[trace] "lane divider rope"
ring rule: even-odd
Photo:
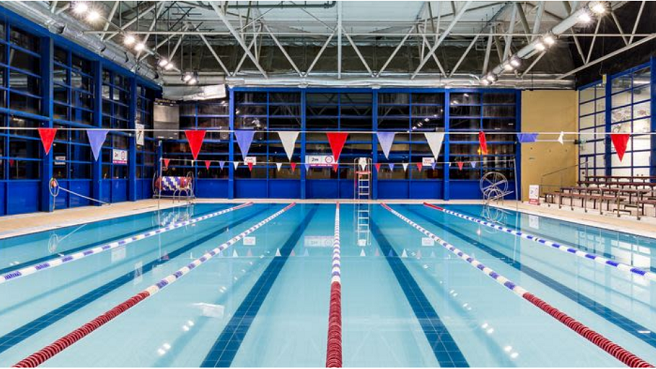
[[[656,273],[609,259],[595,254],[589,253],[583,251],[567,245],[563,245],[556,242],[527,233],[504,227],[491,222],[484,221],[476,218],[459,213],[434,205],[424,202],[423,204],[428,207],[470,221],[504,232],[541,244],[583,258],[595,261],[597,263],[642,276],[651,281],[656,281]]]
[[[73,331],[17,363],[13,367],[25,367],[30,368],[38,366],[91,333],[97,329],[118,316],[147,298],[152,296],[159,292],[167,286],[172,284],[181,278],[195,268],[209,260],[248,235],[277,217],[296,205],[296,203],[292,203],[232,238],[226,242],[207,252],[199,258],[195,260],[128,299]]]
[[[340,206],[338,202],[336,205],[335,218],[331,280],[330,298],[329,319],[326,366],[328,368],[342,368],[342,325],[341,302],[341,254],[340,231],[340,221],[339,217],[340,211]]]
[[[384,203],[381,203],[383,207],[392,213],[460,258],[481,271],[517,295],[532,303],[532,304],[553,317],[560,322],[575,332],[628,366],[640,368],[649,368],[654,366],[636,355],[611,341],[599,333],[586,326],[544,301],[540,299],[519,285],[513,282],[447,242],[394,210]]]
[[[52,268],[91,256],[141,240],[195,223],[196,223],[228,213],[237,210],[253,205],[252,201],[240,205],[192,219],[171,224],[165,227],[132,236],[109,243],[50,260],[8,272],[0,276],[0,284],[11,281],[48,269]]]

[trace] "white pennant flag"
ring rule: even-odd
[[[408,165],[410,164],[406,163],[404,163],[402,164],[404,171],[407,171]]]
[[[561,132],[558,138],[558,141],[561,145],[564,144],[564,132],[561,131]]]
[[[424,134],[427,141],[436,161],[440,153],[445,133],[435,132],[425,132]]]
[[[281,171],[280,170],[282,166],[282,163],[276,163],[277,171]]]
[[[291,161],[295,147],[295,143],[298,137],[299,133],[298,131],[277,131],[280,138],[289,161]]]
[[[234,163],[233,161],[234,169],[237,169],[239,165],[239,161],[235,161]]]

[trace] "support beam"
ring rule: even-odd
[[[633,43],[634,38],[637,30],[637,28],[641,19],[644,8],[646,1],[642,1],[637,15],[636,20],[633,27],[631,36],[629,40],[629,44]]]
[[[210,51],[210,52],[214,57],[216,61],[217,61],[224,72],[226,76],[230,76],[230,73],[227,68],[211,45],[208,41],[205,36],[201,34],[200,37],[203,41]]]
[[[108,36],[106,40],[104,41],[106,42],[112,39],[117,35],[124,31],[133,24],[146,15],[157,8],[159,3],[155,3],[155,4],[146,9],[145,11],[141,13],[136,17],[122,25],[119,29],[120,29],[120,32],[115,32]]]
[[[481,74],[485,75],[488,71],[489,65],[489,61],[491,53],[492,43],[494,35],[490,33],[488,37],[488,39],[485,53],[483,66]]]
[[[479,35],[477,35],[472,41],[469,45],[456,64],[451,72],[448,77],[450,78],[455,74],[459,67],[466,57],[477,41],[479,37]]]
[[[103,31],[107,31],[109,28],[110,24],[111,24],[115,14],[120,5],[120,1],[115,1],[106,19],[105,23],[103,27]],[[101,35],[101,40],[103,40],[106,34],[102,34],[104,35]]]
[[[599,18],[597,21],[597,23],[595,29],[595,35],[592,40],[590,46],[589,51],[588,49],[588,54],[586,58],[585,63],[587,63],[590,61],[592,54],[596,41],[597,38],[596,35],[598,32],[603,18]]]
[[[523,28],[526,35],[527,42],[531,42],[531,36],[528,35],[532,33],[531,32],[526,16],[521,4],[518,2],[516,2],[515,5],[516,8]]]
[[[371,69],[365,59],[356,45],[348,34],[344,30],[343,33],[355,51],[361,61],[367,70],[369,74],[373,77],[374,75]]]
[[[629,43],[627,38],[617,17],[614,11],[613,12],[611,9],[610,14],[625,44],[626,45],[630,44]]]
[[[238,64],[232,74],[234,76],[239,72],[247,56],[245,53],[240,60]],[[254,48],[254,45],[256,48],[256,43],[258,36],[259,35],[254,35],[249,45],[248,44],[248,49],[250,50]]]
[[[509,57],[511,50],[512,40],[513,38],[512,34],[513,34],[516,21],[517,8],[513,7],[507,36],[505,36],[505,46],[503,56],[503,60],[504,60]]]
[[[290,64],[299,76],[302,77],[302,73],[280,42],[267,25],[264,25],[265,29],[269,35],[273,40],[277,46],[281,51]]]
[[[379,71],[376,76],[380,78],[381,75],[385,70],[391,62],[400,49],[404,44],[413,31],[412,27],[408,32],[403,38],[397,46]]]
[[[249,57],[256,67],[265,78],[268,78],[268,75],[260,65],[258,61],[255,57],[250,51],[244,41],[241,37],[237,31],[231,24],[227,18],[216,4],[210,1],[210,4],[218,16],[233,36],[238,42],[248,57]]]
[[[343,2],[338,1],[337,6],[337,78],[341,80],[342,66],[342,30],[343,32],[342,23],[342,6]]]
[[[327,47],[334,36],[336,32],[336,29],[328,38],[318,53],[308,69],[305,74],[306,78],[310,73]]]
[[[540,30],[541,24],[541,23],[545,9],[545,2],[541,0],[538,4],[537,11],[533,26],[533,32],[532,40],[534,40],[537,38],[536,34],[538,34]]]

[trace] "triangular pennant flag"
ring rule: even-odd
[[[238,145],[242,154],[242,158],[245,160],[254,137],[255,131],[251,130],[239,130],[234,132],[235,136],[237,140]]]
[[[237,169],[239,165],[239,161],[235,161],[234,163],[233,161],[234,169]]]
[[[620,162],[622,161],[624,155],[627,148],[629,137],[630,139],[630,134],[626,133],[612,133],[611,136],[611,140],[619,158]]]
[[[164,164],[164,168],[168,168],[170,163],[170,160],[172,159],[169,159],[165,158],[164,160],[163,158]]]
[[[219,161],[219,165],[221,170],[223,170],[225,163],[225,161]]]
[[[298,137],[299,133],[298,131],[279,131],[278,134],[282,143],[287,156],[290,162],[293,155],[294,150],[296,141]]]
[[[338,168],[338,164],[332,164],[332,170],[335,172],[337,172]]]
[[[403,249],[403,251],[401,257],[403,258],[407,258],[407,254],[406,249]]]
[[[297,164],[295,162],[291,162],[290,164],[292,172],[294,172]]]
[[[425,132],[424,135],[427,141],[436,161],[440,153],[444,137],[444,133],[436,132]]]
[[[564,144],[564,132],[561,131],[561,132],[558,138],[558,142],[562,145]]]
[[[459,170],[462,170],[464,163],[465,162],[459,161],[457,163]]]
[[[209,170],[211,165],[211,160],[205,160],[205,166],[207,170]]]
[[[46,155],[48,155],[50,151],[55,137],[58,129],[56,128],[38,128],[38,132],[45,151]]]
[[[435,170],[436,164],[436,163],[434,160],[431,164],[431,168],[434,170]]]
[[[488,155],[488,151],[486,139],[485,134],[483,131],[479,131],[479,141],[481,153],[483,155]]]
[[[470,162],[472,168],[476,168],[476,163],[477,162],[474,161]]]
[[[282,166],[282,163],[276,163],[277,171],[281,171],[280,170]]]
[[[304,165],[306,172],[308,172],[310,168],[310,164],[306,164],[308,163],[304,164]]]
[[[386,159],[389,159],[389,155],[393,141],[395,136],[395,132],[377,132],[377,137],[382,149]]]
[[[538,133],[518,133],[517,135],[519,143],[532,143],[537,141],[537,139]]]
[[[421,171],[423,167],[422,163],[418,162],[416,165],[418,170]]]
[[[233,252],[232,257],[238,257],[238,254],[236,249],[234,249]]]
[[[366,256],[365,250],[363,248],[360,253],[360,257]]]
[[[253,163],[252,162],[248,162],[247,164],[250,172],[251,170],[252,172],[253,167]]]
[[[402,164],[404,171],[407,171],[408,165],[408,163],[402,163]]]
[[[185,133],[187,139],[192,152],[193,157],[196,161],[201,148],[206,132],[205,130],[186,130]]]
[[[275,254],[276,258],[277,257],[281,256],[280,250],[278,247]]]
[[[87,130],[86,132],[91,148],[95,161],[99,159],[102,146],[106,139],[107,134],[109,130]]]
[[[388,166],[389,166],[389,170],[392,171],[394,170],[394,163],[389,163]]]
[[[329,132],[331,133],[326,133],[330,146],[333,156],[335,162],[338,162],[340,154],[347,139],[349,133],[338,132],[340,133],[334,132]]]
[[[380,163],[377,163],[373,166],[375,166],[376,172],[379,172],[381,165]]]

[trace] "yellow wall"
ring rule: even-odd
[[[544,184],[569,186],[575,184],[577,177],[577,167],[578,147],[571,142],[567,142],[563,145],[556,141],[558,136],[539,135],[537,140],[554,140],[554,142],[539,142],[521,145],[521,156],[522,197],[524,201],[528,201],[528,189],[530,184],[541,184],[542,175],[551,172],[567,167],[571,167],[563,172],[545,177]],[[550,90],[522,91],[522,114],[521,118],[522,132],[574,132],[578,130],[577,118],[578,96],[576,91],[562,90],[554,91]],[[557,190],[557,188],[544,186],[541,192]],[[565,136],[566,141],[576,138],[573,135]]]

